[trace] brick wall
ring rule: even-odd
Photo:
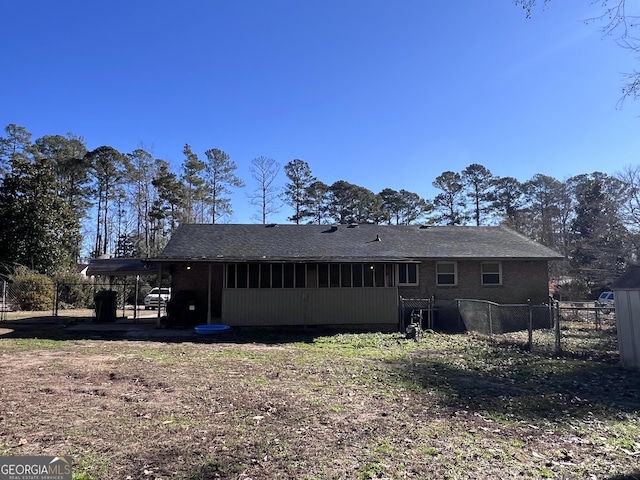
[[[194,263],[188,271],[184,270],[184,266],[176,267],[172,277],[172,291],[174,295],[178,292],[184,290],[193,292],[197,298],[198,304],[198,318],[202,321],[207,319],[206,311],[208,296],[207,288],[209,271],[209,265],[202,263]],[[212,264],[212,318],[218,318],[221,314],[221,294],[223,283],[224,268],[222,264]]]
[[[399,287],[399,294],[407,298],[427,298],[433,296],[438,300],[453,300],[457,298],[486,299],[500,303],[526,303],[527,299],[531,299],[533,303],[542,303],[548,300],[548,269],[546,261],[502,261],[502,285],[481,285],[481,261],[457,261],[457,286],[436,286],[436,261],[425,261],[420,264],[419,277],[419,286]]]
[[[490,300],[499,303],[526,303],[528,298],[535,304],[546,302],[548,298],[548,267],[546,261],[502,261],[502,285],[482,286],[481,281],[481,261],[457,261],[457,286],[436,286],[436,261],[424,261],[419,266],[419,286],[398,287],[398,293],[405,298],[428,298],[435,296],[436,306],[439,310],[440,327],[445,327],[458,321],[455,299],[462,298]],[[184,270],[184,266],[176,266],[173,272],[173,293],[183,290],[194,291],[198,298],[198,315],[202,320],[206,319],[208,264],[194,263],[189,271]],[[215,263],[212,267],[212,318],[218,318],[221,314],[221,294],[224,277],[223,265]]]
[[[498,303],[526,303],[529,298],[535,304],[545,303],[548,299],[548,266],[546,261],[502,261],[502,285],[483,286],[481,282],[481,261],[457,261],[457,286],[436,286],[436,261],[425,261],[420,264],[419,277],[419,286],[398,288],[399,294],[406,298],[426,298],[435,297],[436,306],[439,310],[440,327],[444,327],[453,322],[457,322],[457,311],[454,300],[460,298],[489,300]]]

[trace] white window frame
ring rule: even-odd
[[[486,261],[481,263],[480,273],[481,279],[481,284],[484,286],[499,286],[503,284],[502,267],[502,261]],[[498,265],[498,283],[486,283],[484,277],[485,274],[490,274],[495,276],[496,272],[484,272],[483,268],[486,265]]]
[[[419,286],[419,264],[415,263],[402,263],[396,265],[396,278],[398,279],[397,284],[399,286]],[[410,275],[408,270],[410,266],[415,267],[415,274],[416,282],[409,282]],[[405,268],[405,276],[408,282],[401,283],[400,278],[400,270]]]
[[[442,261],[440,262],[436,262],[436,285],[439,286],[452,287],[458,285],[457,262],[455,261]],[[440,265],[453,265],[453,269],[454,283],[440,283],[439,279],[441,274],[438,270]],[[442,275],[451,275],[450,271],[445,273],[442,273]]]

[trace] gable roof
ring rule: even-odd
[[[497,259],[548,260],[563,258],[557,253],[505,227],[482,227],[448,226],[436,227],[377,225],[292,225],[220,224],[185,224],[178,227],[162,253],[151,261],[266,262],[305,262],[354,261],[371,262],[394,261],[416,261],[422,259]]]

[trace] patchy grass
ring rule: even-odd
[[[584,356],[584,349],[611,343],[598,337],[607,333],[584,329],[573,348],[568,341],[562,356],[555,359],[544,348],[524,349],[516,337],[489,338],[473,335],[427,334],[420,343],[396,334],[285,334],[244,331],[229,341],[167,343],[148,341],[0,338],[0,357],[4,364],[0,393],[0,452],[5,455],[73,455],[75,479],[198,479],[205,478],[252,479],[557,478],[631,479],[640,475],[640,374],[619,369],[608,352]]]

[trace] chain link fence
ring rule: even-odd
[[[466,299],[460,299],[456,301],[459,314],[467,330],[488,335],[500,334],[517,331],[526,330],[530,328],[536,329],[553,328],[555,319],[555,313],[553,304],[546,304],[536,305],[528,303],[524,304],[500,304],[484,300]]]
[[[617,357],[617,333],[615,319],[615,312],[608,308],[586,303],[578,305],[557,302],[552,300],[547,304],[499,304],[482,300],[468,299],[458,299],[457,303],[459,315],[467,331],[479,333],[494,337],[499,341],[517,345],[528,349],[560,356],[565,351],[570,351],[573,356],[588,358],[599,356],[608,361]]]
[[[114,291],[118,310],[122,311],[123,317],[126,309],[143,303],[144,297],[151,287],[145,284],[141,285],[138,281],[118,280],[109,282],[105,281],[69,282],[60,283],[46,282],[37,285],[0,279],[0,320],[6,320],[10,312],[51,312],[52,316],[64,315],[64,311],[87,309],[95,310],[95,293],[105,290]]]

